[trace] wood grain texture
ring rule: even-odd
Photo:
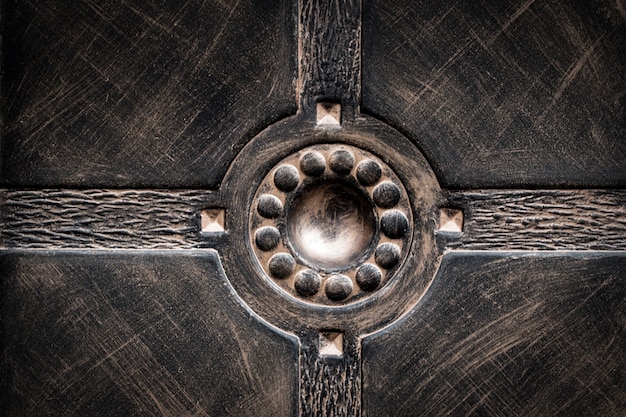
[[[363,340],[363,406],[367,416],[518,416],[593,416],[621,417],[626,410],[626,373],[623,368],[626,345],[626,258],[623,254],[577,254],[534,255],[455,253],[445,257],[438,275],[424,298],[405,319],[381,333]]]
[[[2,171],[0,181],[14,186],[148,188],[187,187],[212,188],[218,185],[232,158],[245,143],[268,125],[296,112],[295,81],[297,77],[295,7],[290,0],[268,1],[257,0],[164,2],[158,0],[104,1],[80,1],[72,4],[59,0],[24,1],[2,0],[3,55],[2,114],[5,123],[2,138]]]
[[[457,2],[433,0],[407,1],[364,1],[363,15],[362,111],[385,120],[415,142],[431,163],[443,188],[597,188],[626,186],[626,55],[626,15],[623,3],[610,0],[586,1],[551,0],[544,1],[518,0]]]
[[[223,205],[216,202],[215,193],[201,190],[172,191],[90,190],[48,190],[12,191],[1,191],[0,215],[4,224],[0,234],[0,244],[6,248],[94,248],[127,249],[188,249],[218,245],[222,243],[200,235],[198,213],[205,207]],[[626,190],[592,190],[512,191],[482,190],[484,191],[447,192],[448,205],[463,208],[465,215],[464,234],[458,239],[446,239],[445,244],[450,248],[472,250],[626,250]]]
[[[449,193],[449,198],[453,206],[462,207],[465,213],[464,233],[459,240],[449,242],[449,246],[454,248],[482,250],[626,250],[626,190],[562,190],[540,191],[506,191],[488,190]]]
[[[311,332],[302,332],[299,336],[301,344],[300,351],[300,417],[361,417],[361,353],[360,341],[353,336],[344,337],[344,351],[342,357],[321,357],[319,353],[318,340],[319,336],[317,331]]]
[[[300,96],[303,108],[311,108],[317,98],[342,102],[344,116],[353,117],[358,105],[360,94],[361,39],[361,0],[299,0],[300,34]]]

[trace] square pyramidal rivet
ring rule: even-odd
[[[341,124],[341,103],[322,102],[318,102],[316,110],[316,122],[317,126],[324,127],[339,127]]]
[[[221,209],[206,209],[201,211],[200,215],[201,231],[203,233],[223,233],[225,230],[225,210]]]
[[[442,208],[440,211],[440,216],[438,228],[438,232],[462,233],[463,227],[463,211],[458,209],[446,208]]]
[[[329,332],[320,332],[319,345],[319,356],[343,356],[343,334],[340,332]]]

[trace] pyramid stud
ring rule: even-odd
[[[341,104],[337,103],[323,102],[318,102],[316,110],[316,125],[319,127],[340,127],[341,123]]]

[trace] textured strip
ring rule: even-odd
[[[345,107],[342,112],[346,113],[352,105],[352,112],[356,109],[360,95],[361,40],[361,0],[300,0],[300,92],[302,104],[306,106],[311,104],[306,101],[318,98],[342,100]]]
[[[451,192],[448,197],[452,205],[463,208],[465,213],[464,233],[458,241],[449,243],[449,247],[477,250],[626,250],[626,190],[562,190],[540,191],[508,191],[488,190],[471,192]]]
[[[345,337],[343,357],[325,357],[319,355],[317,332],[301,335],[300,372],[300,417],[359,417],[361,413],[361,390],[360,341],[354,337]]]
[[[9,191],[0,191],[0,214],[2,218],[1,246],[7,248],[100,248],[123,249],[188,249],[215,245],[199,234],[199,211],[206,207],[215,207],[215,192],[200,190],[170,191],[88,190],[43,190]],[[449,205],[463,208],[465,215],[464,233],[459,239],[447,241],[448,247],[469,250],[626,250],[626,190],[582,190],[514,191],[483,190],[448,192]]]
[[[1,191],[2,203],[0,212],[2,216],[1,246],[7,248],[77,248],[168,249],[177,248],[186,249],[206,246],[206,241],[199,234],[199,211],[210,203],[212,193],[208,191],[141,191],[119,190],[39,190],[35,191]]]

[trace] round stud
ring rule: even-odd
[[[312,151],[313,152],[308,152],[301,158],[300,163],[300,167],[303,173],[309,176],[316,177],[321,176],[324,172],[326,168],[326,162],[325,158],[322,154],[318,152]]]
[[[372,185],[380,180],[382,173],[381,166],[377,162],[370,159],[367,159],[359,163],[356,170],[356,178],[363,186],[367,186]]]
[[[408,227],[408,220],[404,213],[398,210],[388,210],[381,215],[380,225],[382,232],[388,237],[392,239],[397,239],[403,237],[407,233]]]
[[[375,203],[378,207],[385,208],[391,208],[397,205],[400,199],[401,194],[399,188],[394,184],[390,182],[386,181],[377,186],[374,190],[373,195],[373,199]]]
[[[353,283],[351,279],[345,275],[337,274],[338,275],[333,275],[326,281],[325,288],[325,292],[328,298],[333,301],[338,301],[342,300],[346,298],[351,294],[353,287]]]
[[[285,253],[279,253],[272,256],[269,261],[268,268],[271,274],[275,278],[280,279],[284,279],[289,277],[293,272],[295,268],[295,261],[293,257],[289,254]]]
[[[291,192],[298,186],[300,178],[297,168],[292,165],[286,164],[281,166],[275,171],[274,176],[274,183],[277,188],[281,191],[286,192]]]
[[[377,264],[381,267],[386,269],[390,269],[397,265],[399,261],[400,257],[400,248],[396,245],[392,243],[384,243],[377,247],[375,254],[375,260]]]
[[[372,264],[364,264],[357,270],[356,275],[356,279],[357,283],[362,290],[366,291],[370,291],[375,290],[379,286],[382,279],[382,273],[378,267]]]
[[[351,171],[353,167],[355,162],[355,158],[349,151],[345,150],[337,150],[331,154],[329,162],[330,167],[332,171],[339,175],[348,175]]]
[[[269,251],[275,249],[278,245],[280,241],[280,233],[278,229],[274,227],[270,226],[266,226],[257,230],[255,234],[255,243],[258,248],[263,251]]]
[[[283,204],[276,196],[269,194],[264,194],[259,197],[257,204],[257,211],[262,217],[266,218],[271,219],[279,217],[281,213],[283,208]]]
[[[301,295],[307,297],[315,295],[319,291],[321,284],[321,279],[320,275],[316,272],[307,268],[306,270],[302,270],[297,273],[294,282],[294,286],[296,291]]]

